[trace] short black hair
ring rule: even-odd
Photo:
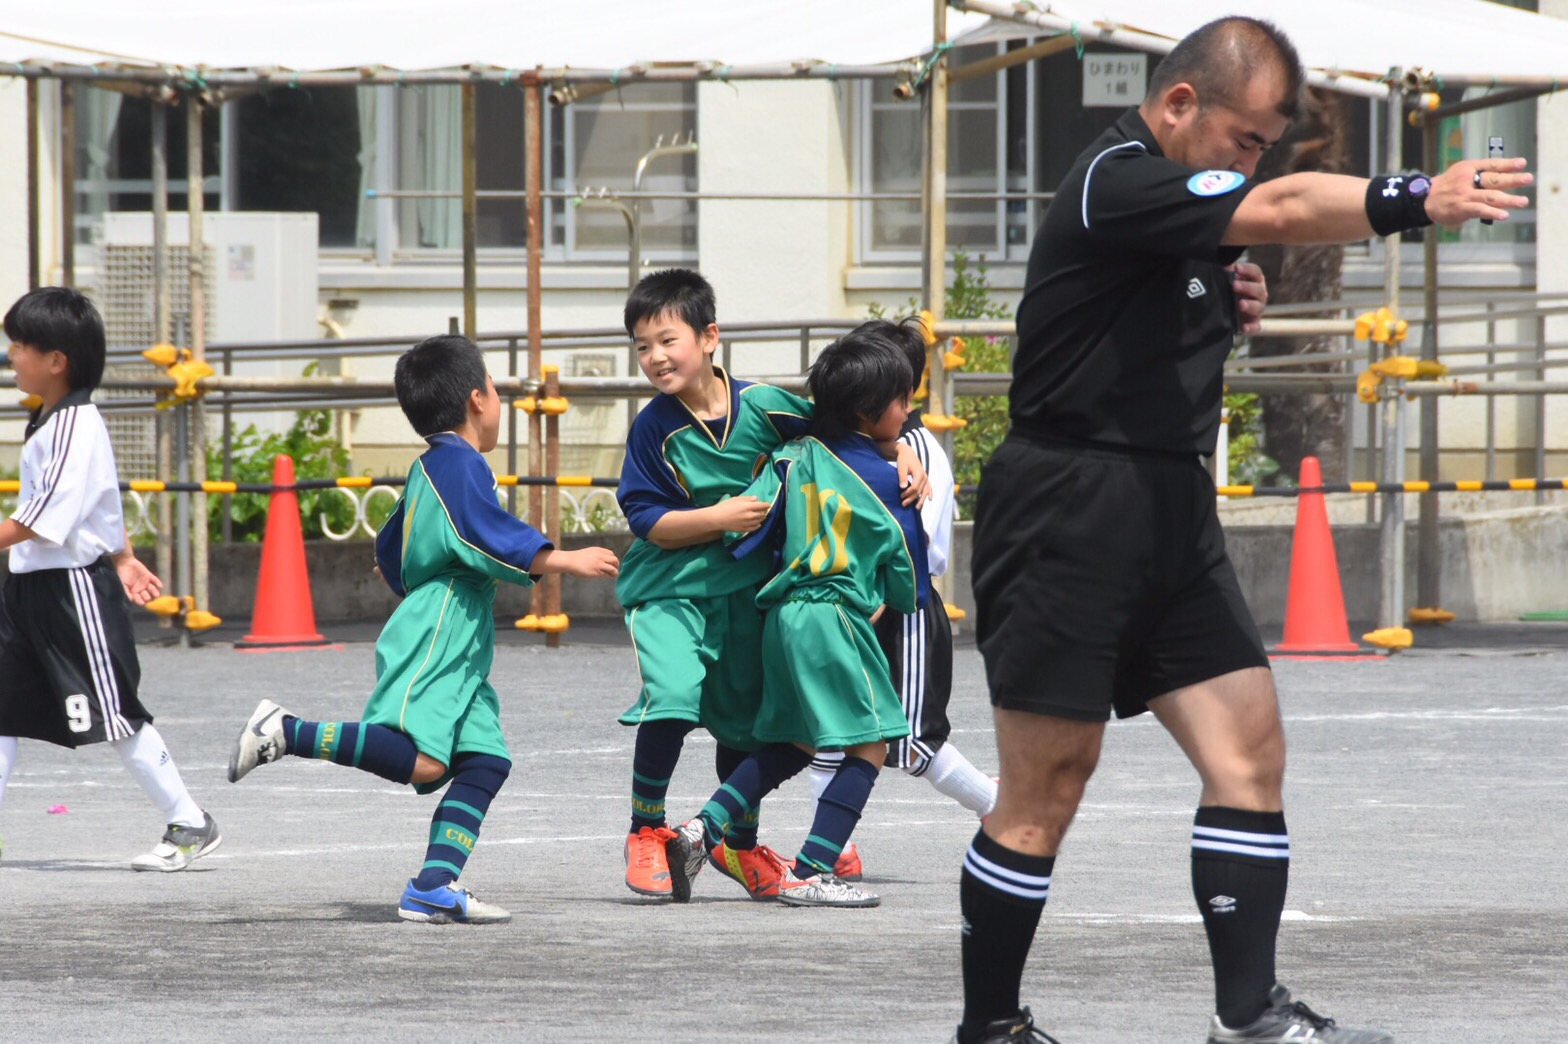
[[[624,324],[628,334],[633,336],[636,323],[668,313],[676,315],[698,333],[716,323],[716,301],[713,287],[701,274],[691,269],[673,268],[651,273],[641,278],[630,292],[624,307]]]
[[[68,381],[72,389],[95,390],[101,381],[105,365],[106,343],[104,324],[100,314],[89,298],[74,288],[56,286],[36,289],[20,297],[6,313],[3,322],[6,335],[11,341],[42,351],[60,351],[68,360]]]
[[[398,403],[416,432],[422,436],[453,430],[467,419],[467,405],[473,391],[486,391],[488,372],[482,351],[471,341],[460,335],[440,335],[425,339],[400,355],[395,364],[394,385]]]
[[[1277,69],[1285,82],[1285,93],[1276,106],[1276,111],[1294,121],[1301,112],[1305,74],[1298,52],[1284,32],[1269,21],[1245,16],[1232,16],[1214,20],[1189,33],[1159,63],[1152,74],[1145,100],[1155,99],[1177,83],[1187,82],[1198,92],[1199,106],[1232,103],[1254,78],[1270,67]]]
[[[825,348],[812,365],[806,380],[814,402],[810,433],[824,440],[833,440],[858,430],[865,419],[875,419],[893,402],[907,396],[914,385],[906,344],[910,333],[906,326],[877,318],[862,324]]]

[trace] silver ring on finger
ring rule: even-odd
[[[1479,189],[1483,188],[1482,175],[1483,177],[1482,171],[1478,170],[1473,173],[1473,184],[1476,189]]]

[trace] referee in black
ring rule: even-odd
[[[1238,17],[1211,22],[1181,41],[1154,71],[1147,96],[1083,153],[1063,181],[1034,240],[1019,316],[1009,435],[984,470],[976,514],[973,567],[978,633],[995,714],[1001,776],[999,801],[966,853],[961,880],[965,1006],[958,1044],[1049,1041],[1018,1001],[1021,975],[1051,883],[1055,855],[1097,762],[1107,719],[1152,712],[1195,766],[1202,784],[1191,844],[1192,882],[1212,953],[1217,1003],[1208,1043],[1388,1044],[1382,1032],[1341,1028],[1292,998],[1275,978],[1275,942],[1286,891],[1290,845],[1281,803],[1285,745],[1269,663],[1225,550],[1212,482],[1199,459],[1216,447],[1224,364],[1237,329],[1254,331],[1267,297],[1260,269],[1236,262],[1248,244],[1349,242],[1425,226],[1485,218],[1501,221],[1528,200],[1509,191],[1531,183],[1522,158],[1459,162],[1440,175],[1385,175],[1370,179],[1302,172],[1260,184],[1250,180],[1262,153],[1281,139],[1298,110],[1304,75],[1292,43],[1268,22]]]

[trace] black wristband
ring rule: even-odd
[[[1375,233],[1382,236],[1429,226],[1433,221],[1426,215],[1425,204],[1432,183],[1424,173],[1374,176],[1370,181],[1365,200],[1366,214]]]

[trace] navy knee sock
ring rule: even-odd
[[[755,814],[763,797],[803,769],[810,762],[810,755],[791,744],[773,744],[746,757],[717,790],[698,815],[705,823],[708,845],[711,850],[723,838],[733,823]]]
[[[489,806],[509,774],[511,763],[506,759],[489,755],[465,754],[454,758],[452,781],[439,802],[432,818],[429,843],[424,864],[415,880],[415,888],[429,890],[454,881],[459,877],[473,849]]]
[[[1286,895],[1289,863],[1289,843],[1283,812],[1258,812],[1213,806],[1197,809],[1192,840],[1192,877],[1194,894],[1206,928],[1215,976],[1217,1014],[1228,1028],[1241,1028],[1256,1020],[1267,1006],[1268,992],[1275,983],[1275,950],[1277,933]]]
[[[960,888],[962,923],[961,955],[964,990],[964,1013],[960,1040],[977,1040],[989,1022],[1012,1017],[1020,1011],[1019,988],[1027,958],[1050,887],[1055,856],[1031,856],[1005,847],[981,831],[974,838],[964,860]]]
[[[755,848],[758,836],[759,810],[755,807],[730,820],[724,839],[726,846],[736,850],[747,850]],[[716,743],[715,766],[718,778],[721,783],[728,779],[749,756],[748,752]]]
[[[404,733],[384,726],[359,722],[325,722],[307,721],[288,714],[282,721],[286,753],[300,757],[329,761],[358,768],[397,783],[408,784],[413,773],[418,753],[413,740]]]
[[[685,736],[696,727],[694,723],[676,720],[657,720],[639,724],[635,742],[632,771],[632,811],[630,832],[635,833],[644,827],[658,828],[666,825],[665,802],[671,778],[680,757]]]
[[[831,874],[863,811],[878,776],[878,767],[861,758],[845,756],[817,804],[811,831],[796,858],[795,876],[803,878],[820,873]]]

